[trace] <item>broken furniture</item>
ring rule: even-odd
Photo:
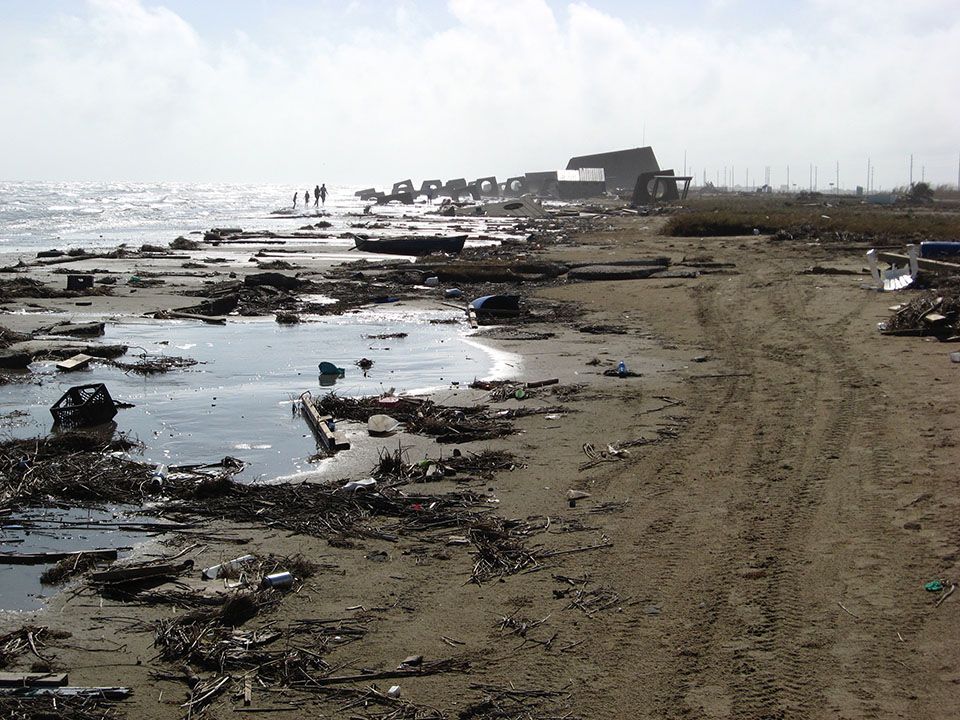
[[[885,291],[900,290],[912,284],[918,273],[919,269],[916,246],[910,243],[907,247],[908,254],[906,257],[889,253],[878,253],[874,248],[867,252],[867,256],[870,269],[875,285],[874,289]],[[891,263],[891,268],[881,272],[877,263],[878,259]],[[897,264],[904,261],[903,265]]]

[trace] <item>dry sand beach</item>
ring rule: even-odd
[[[478,330],[483,342],[523,357],[518,383],[556,378],[559,382],[502,399],[492,389],[446,388],[432,399],[458,407],[532,411],[511,419],[515,431],[502,437],[442,446],[442,454],[507,453],[511,461],[463,486],[458,477],[400,487],[431,511],[436,497],[469,489],[488,518],[409,525],[368,513],[363,532],[297,533],[272,520],[265,495],[263,522],[210,513],[150,551],[195,562],[174,586],[192,600],[147,603],[104,598],[81,579],[38,614],[3,616],[2,671],[67,671],[72,686],[127,686],[134,692],[122,702],[67,706],[64,717],[221,718],[276,712],[278,717],[381,718],[953,718],[960,674],[956,644],[958,595],[946,596],[958,574],[957,487],[958,371],[947,346],[927,338],[882,336],[876,328],[900,297],[864,290],[864,244],[773,240],[766,234],[716,238],[663,236],[664,216],[608,215],[577,224],[542,248],[506,246],[495,262],[609,263],[666,255],[683,273],[655,279],[574,281],[562,276],[520,286],[534,315],[520,324]],[[230,623],[217,621],[172,649],[173,619],[208,610],[195,596],[253,591],[199,579],[199,569],[246,554],[304,558],[316,566],[290,590],[263,590]],[[44,322],[34,311],[82,301],[84,314],[144,313],[187,304],[176,293],[193,280],[171,274],[183,261],[95,260],[77,268],[91,271],[113,261],[124,275],[154,271],[169,282],[160,288],[118,287],[112,296],[5,299],[0,326],[26,333]],[[32,266],[15,275],[54,284],[64,279]],[[297,255],[298,272],[323,272],[329,263]],[[246,251],[227,265],[240,276],[252,272]],[[476,572],[487,552],[497,556],[491,572]],[[622,361],[635,377],[604,375]],[[936,594],[923,587],[937,578],[946,588]],[[804,272],[825,265],[841,273]]]

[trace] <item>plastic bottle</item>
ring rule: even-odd
[[[626,368],[625,364],[622,360],[617,367],[617,373],[619,377],[626,377]]]
[[[216,579],[222,572],[239,569],[244,563],[249,562],[255,559],[253,555],[248,554],[226,562],[213,566],[203,570],[202,575],[203,579]]]
[[[156,492],[160,491],[162,488],[169,470],[165,464],[157,464],[148,482],[148,485],[151,491]]]

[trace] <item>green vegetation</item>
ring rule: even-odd
[[[692,198],[665,224],[664,235],[689,237],[708,237],[749,235],[755,232],[773,235],[775,239],[814,239],[824,241],[847,241],[960,240],[960,206],[953,202],[937,203],[926,202],[921,208],[916,205],[886,206],[868,204],[859,198],[829,196],[804,193],[790,198],[766,195],[754,197],[749,195]]]

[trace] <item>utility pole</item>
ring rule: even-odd
[[[913,185],[913,154],[911,154],[910,157],[910,177],[909,179],[911,188]]]
[[[818,166],[814,166],[814,190],[816,191],[818,188]]]
[[[871,160],[868,156],[867,167],[867,171],[866,190],[868,194],[870,191],[871,166]]]
[[[839,161],[837,161],[836,166],[836,193],[839,197],[840,192],[839,171]]]

